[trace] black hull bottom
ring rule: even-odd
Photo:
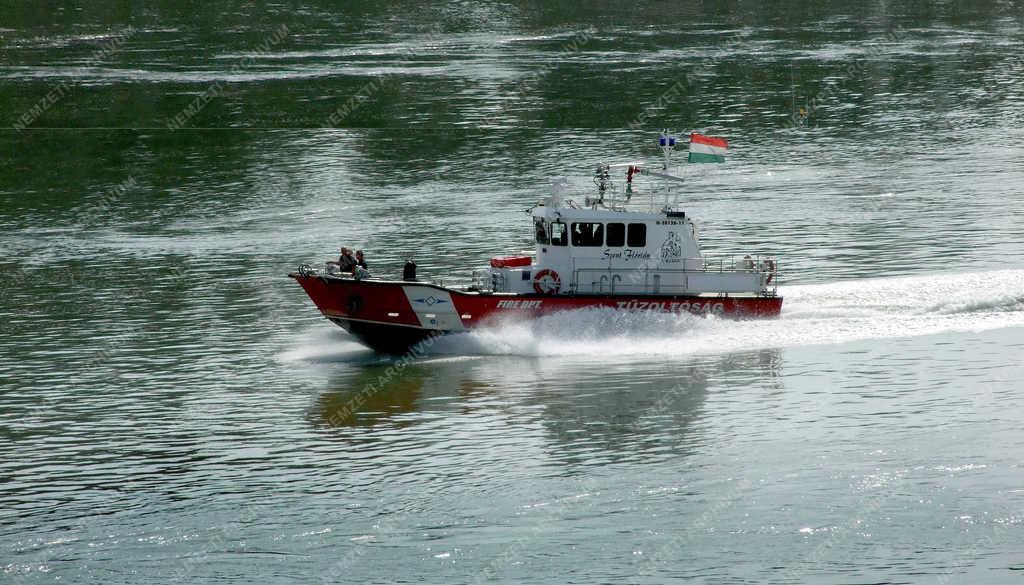
[[[420,343],[424,350],[431,343],[426,340],[446,334],[442,331],[430,330],[413,327],[378,323],[336,318],[330,318],[331,321],[343,328],[355,337],[363,344],[380,353],[399,354],[407,353]]]

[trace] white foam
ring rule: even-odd
[[[440,339],[430,353],[451,354],[548,356],[557,355],[679,355],[716,353],[807,345],[835,344],[868,339],[885,339],[1020,326],[1024,326],[1024,269],[989,272],[940,274],[892,278],[844,281],[825,284],[790,286],[781,291],[785,297],[782,317],[777,319],[741,321],[644,312],[624,313],[610,309],[586,309],[555,314],[528,321],[510,322]]]
[[[275,356],[278,361],[283,363],[302,362],[321,362],[350,361],[354,358],[365,356],[369,350],[364,346],[358,343],[355,339],[332,324],[329,328],[319,328],[303,334],[298,338],[289,343],[290,348],[279,353]]]

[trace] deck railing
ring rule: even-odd
[[[762,275],[766,278],[750,290],[770,295],[777,294],[779,279],[778,263],[772,258],[750,257],[738,260],[721,258],[717,259],[698,258],[686,259],[683,265],[700,263],[701,268],[663,268],[659,266],[642,265],[634,268],[579,268],[574,270],[570,290],[579,291],[588,287],[592,292],[615,294],[627,293],[680,294],[692,291],[687,284],[661,284],[665,280],[679,280],[690,275],[707,274],[739,274]]]
[[[755,274],[765,276],[750,291],[771,296],[776,294],[780,279],[779,264],[772,258],[753,257],[749,258],[693,258],[684,260],[683,266],[700,263],[701,268],[663,268],[659,266],[643,265],[632,268],[576,268],[564,290],[575,292],[588,292],[614,294],[681,294],[690,292],[688,284],[682,285],[661,282],[676,280],[681,276],[708,274]],[[489,292],[505,289],[504,275],[486,268],[473,271],[471,279],[458,279],[432,280],[433,284],[455,288]],[[354,277],[350,274],[340,272],[334,265],[326,265],[321,269],[305,264],[299,267],[299,273],[307,275],[319,275],[350,279]]]

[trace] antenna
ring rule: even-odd
[[[610,165],[606,164],[600,164],[595,171],[595,183],[597,184],[599,195],[597,202],[603,204],[606,192],[613,188],[610,171]]]

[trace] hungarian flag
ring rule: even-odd
[[[728,145],[726,140],[722,138],[705,136],[697,133],[691,133],[689,151],[688,162],[693,163],[718,162],[724,162]]]

